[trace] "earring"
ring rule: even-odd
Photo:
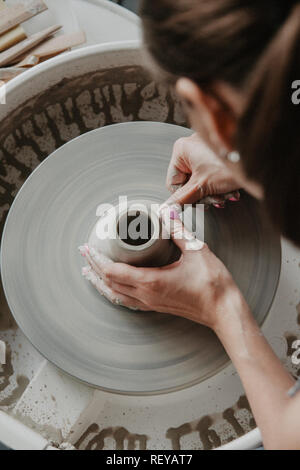
[[[219,158],[223,159],[227,159],[229,162],[234,163],[238,163],[241,159],[240,153],[238,151],[234,151],[228,152],[228,151],[225,147],[221,147],[218,153],[219,154]],[[215,134],[211,133],[209,134],[209,138],[211,142],[215,142],[216,141],[215,136]]]
[[[232,151],[232,152],[227,153],[226,158],[229,162],[234,163],[238,163],[241,159],[240,153],[236,151]]]

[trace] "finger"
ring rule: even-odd
[[[99,276],[102,277],[102,273],[105,266],[108,265],[113,264],[113,261],[101,253],[98,252],[93,248],[91,246],[86,254],[86,258],[88,262],[90,265]]]
[[[92,247],[91,247],[87,244],[84,245],[79,247],[79,251],[82,256],[86,258],[89,263],[89,264],[93,265],[93,270],[94,268],[96,272],[100,274],[101,268],[102,268],[107,265],[113,263],[113,261],[102,253],[98,252]]]
[[[240,199],[240,191],[236,190],[238,191],[236,191],[225,194],[225,199],[230,201],[233,202],[238,202]]]
[[[168,168],[166,181],[166,185],[169,190],[172,191],[172,186],[182,185],[186,183],[190,176],[192,172],[189,164],[187,164],[185,157],[185,146],[186,138],[180,138],[174,144],[170,163]]]
[[[221,195],[219,196],[208,196],[202,199],[201,202],[203,204],[210,205],[214,205],[225,204],[226,198],[225,200],[225,195]]]
[[[180,189],[183,185],[184,184],[172,184],[174,185],[170,185],[168,188],[171,193],[174,193]]]
[[[91,267],[99,277],[102,277],[102,273],[104,268],[108,265],[113,264],[113,261],[102,253],[96,251],[93,247],[89,247],[88,244],[86,244],[78,248],[82,256],[86,258],[87,261]]]
[[[97,289],[100,294],[106,297],[112,302],[113,302],[115,298],[112,291],[91,267],[92,266],[86,266],[82,268],[82,276],[87,280]]]
[[[124,306],[133,310],[140,310],[147,311],[150,309],[144,304],[136,299],[123,294],[107,286],[105,283],[90,266],[82,268],[82,274],[97,290],[97,291],[113,304],[116,305]]]
[[[115,291],[123,294],[132,298],[134,298],[141,301],[142,300],[138,298],[138,290],[134,287],[122,284],[112,281],[108,281],[108,286]]]
[[[99,277],[103,278],[107,282],[117,282],[125,285],[136,286],[141,280],[145,274],[144,269],[142,268],[136,268],[132,266],[121,263],[116,263],[101,253],[96,251],[93,247],[89,247],[86,243],[85,245],[79,248],[80,253],[84,256],[92,268],[96,273]]]
[[[237,202],[240,200],[240,193],[239,191],[235,191],[227,193],[223,194],[217,195],[212,195],[208,196],[201,200],[201,203],[212,205],[224,204],[226,201]]]
[[[121,263],[115,263],[106,265],[101,269],[101,273],[103,278],[106,282],[114,282],[135,288],[141,281],[145,277],[146,273],[146,269],[142,268],[138,268],[128,265]]]
[[[190,204],[197,202],[204,197],[203,188],[198,184],[191,178],[187,183],[177,189],[177,191],[172,194],[166,202],[167,205],[172,205],[177,204],[181,205]]]
[[[86,257],[86,259],[90,266],[96,274],[100,277],[102,277],[102,275],[99,267],[98,266],[93,260],[89,254],[87,254]]]
[[[226,201],[237,202],[240,200],[240,192],[236,191],[223,194],[220,194],[205,196],[205,192],[204,188],[197,184],[191,178],[185,185],[181,186],[173,187],[173,193],[166,202],[165,204],[169,205],[178,204],[182,205],[187,204],[199,203],[207,205],[212,205],[218,208],[224,208]]]
[[[225,207],[227,201],[234,202],[238,202],[240,199],[240,192],[238,191],[233,191],[235,192],[231,192],[224,194],[223,194],[218,197],[214,196],[215,197],[211,197],[205,198],[205,203],[213,206],[219,209],[221,209]]]
[[[151,309],[144,301],[143,303],[143,299],[139,297],[140,295],[138,290],[129,286],[128,286],[114,282],[112,282],[109,286],[114,293],[117,293],[118,297],[123,296],[124,296],[129,299],[130,299],[130,304],[135,306],[141,309],[146,311],[150,311]]]
[[[198,251],[202,250],[205,245],[203,241],[198,240],[193,234],[188,231],[180,220],[180,216],[176,209],[171,206],[168,211],[168,209],[163,210],[161,216],[162,216],[162,220],[167,230],[174,242],[179,248],[182,252],[191,251]]]
[[[181,186],[186,183],[189,177],[189,175],[179,170],[171,161],[171,163],[168,169],[166,181],[166,184],[167,188],[171,191],[175,189],[172,189]]]

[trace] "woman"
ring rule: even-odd
[[[300,245],[300,219],[298,215],[300,198],[300,107],[292,103],[292,83],[300,77],[300,2],[288,0],[145,0],[141,3],[146,47],[150,55],[165,78],[175,84],[184,104],[192,127],[196,132],[192,137],[180,139],[175,145],[167,178],[168,188],[179,188],[168,201],[168,205],[192,203],[204,197],[235,191],[241,187],[263,202],[276,228],[296,244]],[[163,211],[164,221],[170,217],[174,220],[172,236],[182,252],[181,260],[168,268],[144,269],[104,261],[101,257],[89,257],[91,265],[100,275],[110,290],[110,295],[131,307],[180,315],[214,329],[239,372],[266,449],[300,449],[300,393],[291,398],[287,394],[295,381],[283,367],[262,335],[241,293],[224,265],[214,255],[205,244],[200,243],[194,251],[187,249],[188,234],[183,238],[176,238],[176,233],[182,229],[176,205],[171,211]]]

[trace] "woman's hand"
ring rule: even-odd
[[[166,226],[170,226],[170,216],[171,220],[171,236],[182,252],[180,260],[171,265],[160,268],[137,268],[123,264],[110,262],[104,257],[87,246],[81,249],[82,254],[86,257],[90,267],[82,273],[101,293],[114,303],[134,309],[139,309],[145,311],[156,311],[181,316],[215,329],[218,323],[218,317],[229,304],[231,296],[241,295],[230,274],[223,264],[209,249],[207,245],[194,238],[190,233],[185,230],[175,209],[166,208],[163,212],[162,216]]]
[[[167,202],[168,204],[177,203],[181,205],[190,204],[201,201],[203,203],[213,205],[219,208],[224,207],[225,200],[235,201],[239,201],[239,186],[233,177],[230,171],[225,165],[206,145],[201,138],[196,133],[191,136],[186,138],[181,138],[175,142],[172,156],[168,171],[166,184],[168,188],[173,194]]]
[[[147,311],[154,310],[184,317],[212,328],[218,336],[228,354],[232,360],[239,374],[245,389],[258,426],[261,432],[266,449],[299,449],[299,421],[300,397],[290,398],[287,392],[296,382],[284,368],[262,334],[243,297],[222,262],[216,258],[205,244],[194,239],[183,227],[173,208],[166,207],[163,216],[165,221],[168,213],[175,214],[171,232],[174,241],[182,251],[182,258],[174,264],[163,268],[137,268],[123,264],[115,263],[94,251],[86,245],[80,249],[90,265],[84,269],[83,274],[98,290],[103,295],[116,304]]]

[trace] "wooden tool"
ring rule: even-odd
[[[50,36],[62,28],[60,25],[55,25],[31,36],[18,44],[10,48],[4,52],[0,53],[0,67],[11,63],[17,58]]]
[[[26,34],[23,28],[19,25],[9,31],[5,33],[0,36],[0,52],[16,44],[22,40],[26,38]],[[0,10],[3,10],[8,8],[5,4],[3,0],[0,0]]]
[[[27,37],[25,32],[22,26],[18,26],[4,34],[0,36],[0,52],[1,52],[13,46],[23,40]]]
[[[0,34],[5,33],[21,23],[35,16],[43,11],[44,11],[48,8],[42,0],[33,0],[28,4],[24,5],[22,4],[18,4],[14,6],[8,7],[4,6],[3,11],[1,11],[0,24]]]
[[[18,67],[9,67],[5,68],[0,68],[0,80],[3,81],[7,81],[11,79],[24,72],[25,70],[24,68]]]
[[[86,39],[85,33],[83,31],[79,31],[74,33],[62,35],[49,39],[42,44],[34,48],[27,53],[25,57],[23,57],[21,61],[17,63],[17,67],[26,67],[30,66],[35,65],[45,58],[52,57],[73,47],[77,46],[84,43]]]

